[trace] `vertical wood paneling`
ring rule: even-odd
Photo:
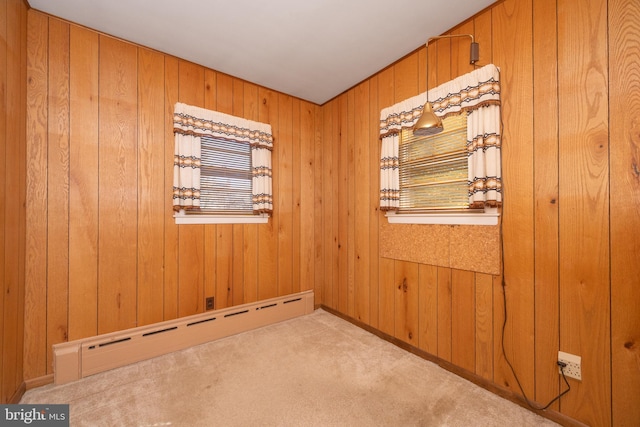
[[[493,342],[494,338],[493,331],[493,279],[491,275],[476,273],[475,278],[475,361],[475,373],[480,376],[488,380],[493,380]]]
[[[302,108],[300,99],[292,99],[292,150],[291,154],[292,158],[292,212],[292,251],[293,255],[292,262],[292,288],[293,292],[300,292],[301,286],[301,263],[303,262],[301,251],[301,226],[302,199],[301,188],[302,188],[301,181],[303,177],[302,173],[304,160],[301,153],[303,142],[300,135],[302,123]],[[314,294],[316,303],[322,302],[322,288],[316,290]],[[321,193],[321,183],[314,182],[311,186],[313,192],[316,188]],[[314,260],[314,273],[318,271],[322,271],[322,262],[317,268]],[[322,201],[320,200],[316,209],[323,210]],[[316,276],[312,288],[320,284]],[[309,208],[313,209],[315,204],[315,199],[313,205]],[[316,238],[314,229],[314,239]],[[308,182],[305,187],[309,186]]]
[[[535,235],[535,346],[536,400],[540,402],[548,402],[559,393],[559,386],[556,363],[559,347],[558,260],[558,124],[556,23],[557,0],[535,0],[533,4],[533,61],[534,77],[533,88],[534,104],[544,103],[545,108],[536,110],[534,125]],[[558,410],[560,405],[556,402],[552,408]]]
[[[378,327],[379,274],[379,222],[381,218],[381,213],[378,208],[379,204],[379,191],[380,175],[379,171],[381,148],[381,142],[378,137],[379,131],[379,84],[378,77],[376,76],[371,79],[369,86],[369,136],[368,140],[369,160],[369,205],[368,209],[369,219],[369,280],[368,291],[369,299],[368,303],[369,307],[369,318],[368,322],[371,327]]]
[[[48,103],[48,17],[38,12],[30,11],[28,25],[27,80],[27,120],[29,124],[27,128],[27,197],[29,201],[26,214],[29,226],[26,231],[26,243],[28,255],[26,270],[25,321],[33,331],[24,338],[25,352],[29,355],[24,362],[24,372],[27,377],[35,377],[45,375],[47,370],[47,348],[40,343],[46,342],[46,311],[40,308],[46,307],[46,288],[40,284],[46,283],[47,246],[46,242],[47,226],[47,153]],[[7,158],[7,149],[9,136],[7,130],[7,113],[0,114],[0,137],[4,138],[0,149],[3,153],[3,158]],[[5,255],[5,243],[8,239],[5,208],[0,210],[3,237],[1,248],[3,265],[6,266]],[[6,162],[0,162],[0,178],[3,184],[3,206],[10,206],[6,198],[12,194],[7,191],[6,174]],[[3,307],[7,305],[4,272],[2,267],[2,286],[0,299],[3,303]],[[7,64],[7,46],[2,42],[0,64]],[[0,83],[3,101],[6,100],[6,87]],[[6,12],[3,12],[3,31],[7,31]],[[5,73],[3,83],[8,77],[9,69],[1,68]],[[4,1],[1,6],[6,8],[8,3]],[[5,339],[0,345],[5,349]],[[4,314],[0,322],[4,325]],[[0,361],[3,374],[5,368]],[[3,396],[5,388],[1,387]],[[4,335],[4,326],[1,329]]]
[[[533,289],[534,275],[533,164],[531,160],[533,156],[533,124],[531,47],[532,43],[531,18],[531,1],[506,0],[493,8],[492,14],[493,24],[493,61],[501,66],[501,84],[502,92],[509,95],[502,98],[502,113],[503,127],[502,144],[504,193],[503,224],[504,251],[509,255],[505,259],[506,292],[509,323],[506,330],[505,344],[507,354],[526,393],[531,397],[534,393],[534,344],[533,340],[534,306]],[[494,379],[499,384],[519,393],[510,370],[501,357],[496,357]]]
[[[278,275],[277,270],[277,236],[279,224],[279,211],[277,198],[278,194],[274,194],[274,212],[268,223],[259,225],[258,246],[259,259],[258,282],[258,300],[270,298],[277,296],[277,279]],[[278,140],[278,128],[273,126],[278,122],[278,94],[268,89],[260,88],[258,90],[259,101],[258,120],[272,125],[272,131],[274,135],[274,149],[272,155],[272,167],[273,171],[277,171],[279,166],[278,161],[278,150],[276,141]],[[278,187],[279,181],[275,172],[272,180],[273,190],[275,192]]]
[[[164,215],[164,305],[164,320],[175,319],[178,315],[178,305],[179,301],[178,292],[178,253],[179,229],[173,218],[173,201],[171,188],[173,184],[173,164],[174,150],[173,117],[174,104],[178,101],[179,81],[179,63],[176,58],[165,56],[164,61],[165,78],[164,83],[165,110],[164,127],[164,135],[165,171],[164,178],[165,186],[163,211]]]
[[[395,274],[394,270],[395,264],[394,260],[387,258],[380,258],[380,270],[379,293],[380,297],[379,304],[379,329],[393,337],[395,333],[396,310],[395,303],[395,295],[396,291],[395,286]]]
[[[203,278],[204,274],[204,233],[205,227],[201,225],[180,225],[178,235],[178,317],[199,313],[203,310],[204,290]],[[204,107],[204,68],[188,62],[180,60],[178,66],[178,101],[200,107]]]
[[[164,125],[165,115],[164,92],[164,60],[163,55],[141,47],[138,52],[138,226],[138,252],[137,257],[138,277],[137,324],[144,325],[164,320],[163,305],[164,299],[163,284],[164,248],[164,233],[158,231],[164,228],[164,195],[168,191],[165,185],[165,134]]]
[[[473,272],[453,269],[451,278],[452,286],[452,358],[453,363],[471,372],[475,372],[475,276]]]
[[[355,174],[354,178],[356,187],[354,204],[355,234],[355,310],[354,315],[356,319],[368,324],[370,313],[370,298],[369,291],[371,284],[370,273],[370,255],[369,251],[370,245],[370,194],[369,189],[378,183],[370,183],[369,134],[369,83],[365,82],[355,87],[355,151],[354,168]]]
[[[69,238],[69,24],[53,19],[49,26],[49,96],[47,160],[48,199],[47,236],[47,311],[47,373],[52,373],[53,361],[51,346],[67,340],[68,320]]]
[[[245,224],[243,232],[243,273],[244,281],[243,298],[245,303],[257,301],[258,295],[258,225],[254,224]],[[256,85],[244,82],[243,91],[243,114],[246,119],[258,121],[258,89]]]
[[[607,61],[607,1],[590,2],[589,7],[577,8],[585,2],[558,1],[558,55],[559,149],[562,154],[559,159],[560,237],[559,243],[560,299],[560,350],[582,356],[582,379],[563,400],[560,406],[563,413],[590,425],[606,426],[611,424],[611,390],[610,317],[609,186],[608,66]]]
[[[203,251],[203,295],[206,303],[206,298],[213,297],[214,301],[213,308],[216,309],[226,307],[226,294],[218,295],[216,291],[217,277],[217,236],[218,229],[216,224],[207,224],[203,226],[203,242],[204,246]],[[204,109],[217,110],[217,74],[214,70],[204,69]],[[226,289],[228,286],[221,286],[221,289]]]
[[[338,214],[337,219],[338,223],[337,230],[337,248],[338,264],[337,297],[336,308],[342,313],[348,313],[348,237],[347,233],[349,212],[348,199],[348,163],[348,144],[347,131],[350,124],[348,118],[348,98],[345,93],[338,98],[339,105],[338,109],[339,113],[338,123],[339,127],[336,151],[337,169],[337,183],[336,190],[338,195],[337,199],[338,203],[337,210]]]
[[[470,72],[474,70],[474,65],[470,63],[470,48],[471,38],[467,37],[456,37],[450,39],[451,47],[451,77],[452,79]],[[454,29],[450,34],[473,34],[474,30],[474,22],[470,20]]]
[[[26,215],[25,207],[26,189],[26,129],[25,120],[27,84],[27,51],[26,44],[27,30],[26,17],[27,11],[25,2],[13,0],[0,2],[0,84],[0,141],[3,164],[0,168],[0,199],[2,200],[0,218],[0,292],[4,293],[0,299],[0,359],[0,402],[5,403],[13,399],[23,380],[23,361],[22,353],[25,342],[24,326],[25,304],[25,263],[26,231],[25,227]]]
[[[307,102],[302,102],[300,118],[300,157],[301,173],[300,178],[301,192],[300,201],[301,205],[300,232],[300,277],[302,290],[313,289],[313,284],[315,279],[314,260],[315,233],[314,228],[314,217],[316,210],[314,202],[315,164],[314,158],[315,154],[315,126],[313,105]],[[281,186],[281,198],[287,189]],[[281,178],[286,179],[286,174]]]
[[[106,333],[136,326],[137,238],[137,225],[135,220],[137,213],[137,87],[137,50],[134,46],[106,36],[100,36],[99,67],[99,88],[100,102],[99,115],[98,216],[98,333]]]
[[[418,340],[419,344],[419,348],[433,355],[437,355],[438,341],[438,313],[437,309],[438,283],[438,267],[420,264],[419,269],[419,334]]]
[[[323,285],[323,289],[320,300],[316,296],[316,303],[320,303],[330,308],[334,308],[333,297],[334,297],[333,288],[334,283],[333,278],[334,263],[332,262],[333,258],[333,221],[334,217],[333,210],[334,203],[333,194],[333,154],[334,150],[332,144],[326,144],[327,141],[334,141],[333,136],[334,121],[336,116],[335,109],[336,104],[335,100],[331,100],[322,107],[322,140],[326,146],[323,152],[323,160],[321,173],[319,179],[323,182],[322,187],[323,208],[322,212],[323,226],[323,237],[321,242],[323,249],[323,265],[321,265],[318,272],[324,275]]]
[[[71,25],[70,32],[70,147],[69,241],[69,339],[73,340],[97,334],[98,328],[98,175],[99,156],[98,151],[99,145],[98,112],[99,40],[97,34],[81,27]]]
[[[438,333],[437,340],[438,344],[437,349],[437,356],[444,360],[451,361],[452,333],[452,297],[451,290],[452,286],[451,281],[451,269],[443,267],[437,267],[437,311],[438,315],[437,326]]]
[[[232,276],[233,278],[232,299],[231,304],[234,305],[242,304],[244,301],[244,248],[244,226],[241,224],[235,224],[232,226],[233,242],[233,252],[232,256],[233,270]],[[233,78],[233,105],[232,114],[238,117],[243,117],[244,113],[244,86],[243,81]]]
[[[233,305],[233,290],[234,286],[233,267],[233,225],[229,224],[220,224],[215,226],[209,225],[205,225],[205,236],[209,236],[211,231],[215,229],[215,242],[211,242],[215,248],[215,252],[210,251],[210,242],[206,242],[204,249],[205,257],[205,266],[212,262],[215,263],[215,275],[216,279],[215,292],[215,308],[218,309],[227,307]],[[228,75],[218,73],[215,82],[215,105],[214,110],[227,114],[233,114],[233,78]]]
[[[313,206],[309,207],[313,209],[314,227],[314,246],[313,251],[314,261],[313,265],[314,281],[314,295],[319,295],[315,298],[320,301],[322,300],[323,283],[325,279],[325,275],[322,266],[324,262],[323,231],[323,219],[322,214],[324,207],[324,202],[322,190],[322,175],[324,146],[322,137],[323,127],[323,116],[321,107],[315,105],[311,105],[313,112],[312,116],[314,119],[314,139],[313,143],[314,147],[313,189],[314,195]]]
[[[293,172],[292,167],[293,161],[292,120],[293,114],[291,97],[279,93],[278,98],[278,161],[279,167],[277,171],[279,177],[278,196],[279,215],[278,242],[278,278],[277,295],[285,295],[291,293],[293,288],[293,254],[292,250],[293,238]],[[313,282],[313,276],[309,277],[308,271],[311,266],[307,253],[303,254],[307,272],[304,274],[305,285]],[[313,232],[312,216],[308,216],[305,226],[311,233],[311,241],[306,244],[313,243]],[[303,145],[313,152],[312,142],[308,137]],[[305,171],[314,166],[305,162]]]
[[[612,426],[631,426],[640,420],[640,405],[631,396],[640,396],[640,311],[636,308],[640,299],[640,290],[637,281],[640,276],[640,241],[636,233],[630,233],[629,230],[640,230],[640,131],[640,26],[640,3],[630,0],[609,0],[609,46],[610,98],[616,102],[610,102],[610,134],[611,242],[612,386]]]
[[[355,207],[356,177],[354,172],[355,168],[355,149],[354,145],[355,141],[355,88],[346,92],[347,102],[347,114],[346,139],[346,145],[344,150],[347,170],[346,175],[346,212],[347,216],[346,231],[347,281],[347,312],[351,317],[355,317],[355,220]]]
[[[419,336],[418,331],[419,317],[418,313],[419,277],[419,267],[417,263],[402,261],[395,261],[394,271],[395,303],[395,327],[394,336],[403,341],[418,348]]]

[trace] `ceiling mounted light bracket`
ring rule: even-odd
[[[413,128],[414,135],[421,136],[427,136],[439,133],[443,130],[442,120],[434,112],[428,98],[428,55],[427,58],[427,82],[426,101],[423,108],[423,112],[419,119],[415,124]],[[427,49],[430,42],[437,39],[460,37],[471,37],[470,52],[470,64],[474,65],[479,59],[479,47],[478,43],[474,41],[473,35],[469,34],[456,34],[452,35],[446,35],[433,37],[429,38],[426,44]]]

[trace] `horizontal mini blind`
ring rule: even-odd
[[[239,142],[204,136],[201,139],[201,187],[200,202],[201,212],[249,214],[253,213],[252,196],[252,178],[250,145],[245,142]]]
[[[440,210],[465,209],[469,208],[468,195],[468,165],[466,145],[467,131],[467,117],[464,113],[459,115],[449,116],[443,120],[444,131],[438,134],[427,136],[414,136],[411,129],[406,129],[402,131],[399,149],[400,211],[411,212],[426,210]]]

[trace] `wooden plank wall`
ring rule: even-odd
[[[13,120],[8,109],[0,115],[4,158],[21,158],[21,144],[9,145],[17,123],[26,118],[26,232],[19,212],[6,207],[1,213],[3,291],[0,297],[2,400],[9,398],[21,380],[21,363],[27,380],[51,373],[51,345],[61,341],[202,312],[205,296],[214,296],[218,308],[314,287],[316,301],[448,362],[509,392],[520,393],[502,350],[503,294],[508,312],[504,350],[529,398],[544,404],[563,389],[555,365],[558,349],[583,356],[583,378],[552,410],[589,425],[635,426],[640,418],[640,317],[638,313],[639,240],[640,88],[640,10],[636,0],[503,0],[450,31],[473,34],[480,45],[480,64],[494,63],[501,68],[503,99],[503,143],[505,195],[503,226],[505,289],[501,275],[391,257],[381,233],[386,220],[378,208],[379,110],[420,92],[431,87],[469,71],[467,39],[439,40],[410,54],[325,104],[319,106],[30,10],[26,36],[14,16],[27,15],[21,0],[3,0],[0,30],[8,36],[0,48],[0,72],[3,107],[25,104],[26,116]],[[171,114],[176,100],[270,123],[275,133],[274,169],[275,217],[266,225],[175,226],[172,218],[170,194],[173,147]],[[474,246],[463,241],[469,229],[424,226],[427,235],[448,236],[446,254],[457,251],[475,258]],[[25,298],[7,291],[8,280],[20,279],[20,254],[13,249],[26,235]],[[21,166],[12,160],[1,165],[5,206],[17,196],[9,178]],[[26,40],[26,101],[19,94],[20,59],[11,55]],[[25,353],[11,351],[24,337]],[[18,319],[25,310],[25,334]]]
[[[451,34],[473,34],[480,45],[480,64],[494,63],[501,68],[503,103],[503,173],[506,193],[503,214],[504,271],[508,319],[505,330],[505,353],[529,399],[545,404],[563,389],[556,364],[558,350],[581,355],[583,382],[571,381],[572,391],[551,409],[588,425],[636,425],[640,415],[640,329],[638,281],[640,252],[639,231],[640,81],[639,5],[633,1],[503,0],[451,30]],[[515,394],[521,393],[502,352],[503,292],[501,275],[454,268],[446,263],[423,264],[414,260],[422,256],[389,257],[391,245],[380,237],[425,234],[424,251],[460,252],[477,259],[475,239],[445,239],[460,227],[424,226],[418,231],[387,230],[384,217],[376,208],[379,142],[375,125],[383,108],[424,91],[427,59],[429,88],[470,71],[467,39],[443,39],[416,50],[323,106],[324,143],[333,153],[325,153],[323,195],[334,200],[335,210],[325,209],[325,278],[323,303],[328,307],[410,344]],[[433,242],[449,242],[446,248],[432,247]]]
[[[27,72],[29,105],[25,107],[27,122],[27,233],[26,304],[17,305],[6,297],[6,316],[24,307],[26,323],[24,376],[29,380],[52,373],[52,344],[204,312],[205,297],[214,296],[216,309],[320,287],[314,282],[322,280],[315,267],[323,238],[320,217],[314,206],[322,203],[320,190],[316,194],[316,164],[322,164],[321,107],[203,67],[69,23],[34,10],[28,10]],[[267,225],[174,225],[171,195],[173,156],[172,112],[177,101],[272,124],[276,143],[273,154],[275,215]],[[17,363],[8,353],[4,351],[6,366]],[[6,233],[18,233],[18,228],[5,228]],[[11,250],[5,256],[18,257],[18,252]],[[16,195],[6,191],[6,198],[13,200]],[[13,234],[5,239],[7,244],[15,240]],[[7,343],[16,336],[3,335]]]
[[[26,155],[25,151],[26,107],[26,62],[27,10],[26,3],[21,0],[0,0],[0,221],[0,403],[15,403],[15,399],[20,397],[19,390],[23,382],[24,297],[25,285],[25,234],[26,220],[25,211]]]

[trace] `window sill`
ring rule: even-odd
[[[493,226],[498,224],[499,213],[497,208],[487,208],[484,212],[464,213],[436,213],[438,212],[414,214],[406,213],[398,214],[394,212],[387,212],[386,216],[390,224],[432,224],[457,225],[484,225]]]
[[[184,224],[264,224],[268,223],[269,215],[267,214],[251,215],[238,215],[210,214],[185,214],[183,210],[174,214],[175,223],[179,225]]]

